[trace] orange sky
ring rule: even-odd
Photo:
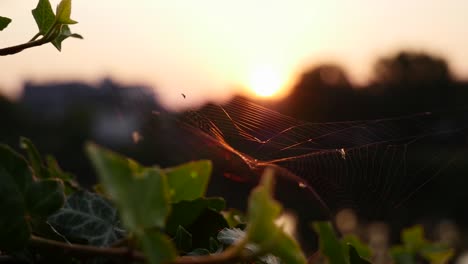
[[[405,48],[427,51],[447,58],[453,71],[460,77],[468,78],[468,29],[466,21],[468,1],[415,0],[411,1],[339,0],[322,1],[308,0],[173,0],[169,1],[155,0],[130,1],[126,0],[74,0],[72,18],[80,22],[71,29],[83,35],[85,40],[68,40],[63,43],[63,51],[59,54],[52,45],[27,50],[17,55],[0,58],[0,92],[12,95],[18,94],[24,80],[43,81],[77,79],[94,82],[105,76],[110,76],[125,83],[138,83],[157,87],[157,92],[165,104],[174,108],[204,101],[225,99],[237,92],[251,93],[248,87],[257,82],[256,72],[268,72],[275,75],[270,82],[290,83],[304,68],[325,62],[336,62],[345,67],[355,82],[364,82],[370,75],[377,56],[388,55],[400,49]],[[37,30],[30,11],[36,4],[37,0],[1,0],[0,5],[0,15],[13,18],[12,24],[0,34],[0,47],[17,44],[31,38]],[[54,7],[59,1],[51,0]],[[188,96],[184,101],[181,92]]]

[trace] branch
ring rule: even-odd
[[[35,247],[49,249],[61,249],[63,253],[82,258],[85,257],[95,257],[99,256],[113,258],[130,258],[131,260],[142,261],[146,260],[144,254],[138,251],[134,251],[126,247],[110,248],[101,248],[87,245],[71,244],[48,239],[32,235],[30,239],[30,244]],[[253,255],[252,254],[246,255],[242,253],[244,243],[240,243],[235,246],[229,248],[219,254],[202,256],[181,256],[175,259],[171,264],[225,264],[236,263],[244,261],[250,261],[254,259],[258,256],[257,254]]]
[[[52,34],[46,34],[46,36],[40,39],[36,40],[33,39],[35,39],[37,35],[30,41],[26,43],[21,44],[5,48],[0,49],[0,56],[4,56],[11,55],[18,53],[26,49],[43,45],[50,42],[56,38],[60,33],[60,30],[56,30],[52,27],[51,30],[53,29],[56,31]]]

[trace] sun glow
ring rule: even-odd
[[[261,66],[254,68],[251,72],[250,77],[247,84],[248,88],[252,90],[257,96],[266,97],[271,97],[276,95],[282,89],[284,85],[284,81],[283,81],[279,71],[268,65],[263,65],[265,66]]]

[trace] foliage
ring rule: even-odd
[[[454,250],[444,245],[437,243],[431,243],[424,238],[424,229],[420,226],[413,226],[415,227],[408,228],[402,231],[401,238],[403,244],[392,247],[390,252],[393,258],[398,263],[410,264],[417,263],[417,257],[420,257],[432,264],[436,264],[447,263],[454,255]]]
[[[273,263],[303,264],[307,261],[296,240],[274,223],[282,211],[281,204],[273,199],[274,181],[273,170],[266,169],[260,183],[250,194],[246,215],[234,209],[226,209],[225,201],[218,197],[205,197],[212,167],[211,162],[206,160],[196,161],[165,169],[155,166],[145,167],[133,160],[93,144],[86,145],[87,153],[97,172],[100,181],[99,192],[91,192],[83,189],[76,183],[71,175],[63,172],[53,158],[48,157],[46,163],[29,139],[21,138],[20,147],[26,152],[27,160],[8,146],[0,144],[0,210],[4,212],[0,218],[0,253],[30,262],[47,262],[74,263],[111,261],[116,258],[130,262],[141,261],[152,263]],[[360,264],[368,263],[372,256],[371,250],[355,236],[338,237],[329,222],[317,222],[312,225],[319,235],[320,253],[329,264],[339,263]],[[403,231],[402,237],[403,245],[393,247],[391,253],[396,263],[415,263],[416,256],[421,256],[432,263],[445,263],[453,254],[452,250],[425,240],[420,226]]]
[[[29,48],[42,45],[48,43],[52,43],[60,52],[62,47],[62,42],[69,37],[81,39],[83,38],[81,35],[71,32],[69,25],[78,23],[71,18],[72,3],[71,0],[63,0],[57,5],[55,15],[49,0],[39,0],[36,8],[32,10],[32,14],[36,22],[39,31],[29,42],[22,44],[1,49],[0,50],[0,56],[15,54]],[[12,20],[9,18],[0,16],[0,31],[5,29],[9,25]]]

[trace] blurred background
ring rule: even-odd
[[[65,40],[61,54],[51,45],[30,49],[15,55],[0,58],[0,142],[17,147],[20,136],[30,137],[42,153],[55,155],[63,168],[74,173],[85,186],[91,186],[96,180],[83,151],[84,141],[92,140],[137,159],[145,164],[173,165],[196,157],[189,150],[183,153],[168,153],[181,148],[180,138],[187,135],[159,132],[173,129],[169,119],[178,112],[198,108],[209,102],[224,104],[237,95],[294,118],[314,122],[327,122],[390,118],[428,112],[440,112],[457,115],[457,123],[450,118],[437,123],[440,129],[465,129],[468,94],[468,28],[466,24],[467,1],[458,0],[442,1],[324,1],[304,0],[282,1],[221,1],[217,0],[182,1],[74,0],[72,17],[80,23],[71,27],[72,31],[84,35],[84,40]],[[467,161],[460,161],[424,185],[403,209],[384,218],[399,227],[419,222],[434,226],[447,219],[461,230],[468,230],[467,195]],[[13,23],[0,34],[0,47],[26,42],[37,30],[30,12],[38,1],[1,0],[0,5],[1,15],[11,17]],[[466,133],[444,142],[445,148],[466,153],[467,139]],[[226,184],[219,181],[218,192],[236,201],[236,195],[227,194]],[[244,188],[242,184],[233,183],[236,187]],[[242,205],[242,201],[230,205]],[[54,6],[60,1],[51,1]]]

